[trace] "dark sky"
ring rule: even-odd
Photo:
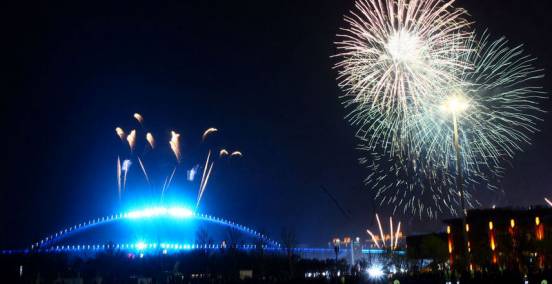
[[[353,130],[343,118],[345,112],[340,104],[331,55],[335,53],[334,42],[344,13],[353,7],[352,1],[305,0],[301,1],[223,1],[197,0],[164,3],[125,1],[85,1],[27,2],[4,7],[3,76],[1,85],[3,146],[0,199],[0,248],[24,246],[50,232],[86,219],[118,212],[114,162],[121,148],[113,131],[116,126],[133,126],[131,117],[134,112],[142,112],[149,128],[166,142],[168,130],[176,129],[182,133],[184,158],[195,147],[203,130],[212,126],[219,128],[222,143],[242,150],[244,157],[216,168],[202,205],[203,211],[228,218],[256,228],[264,228],[276,239],[283,226],[294,227],[302,244],[321,245],[334,236],[359,235],[372,223],[374,211],[385,212],[385,208],[374,208],[371,193],[361,185],[366,172],[358,165]],[[552,66],[550,54],[551,8],[549,1],[458,0],[457,4],[467,8],[479,28],[488,27],[492,34],[506,36],[515,44],[525,43],[527,51],[539,58],[537,65],[549,71]],[[533,145],[516,157],[501,186],[506,194],[497,194],[482,203],[515,206],[541,203],[545,195],[551,196],[552,124],[547,114]],[[421,222],[402,217],[408,233],[439,228],[440,221]],[[352,215],[346,219],[320,188],[323,184]],[[550,80],[546,79],[543,86],[550,91]],[[549,100],[542,108],[551,111]],[[196,189],[178,188],[193,194]]]

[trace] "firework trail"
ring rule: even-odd
[[[122,141],[125,139],[125,133],[123,129],[119,127],[118,126],[115,130],[117,134]]]
[[[175,131],[171,131],[171,139],[169,143],[172,150],[178,163],[180,163],[181,159],[180,142],[179,140],[180,134],[176,133]]]
[[[119,201],[121,198],[121,190],[122,186],[121,175],[122,172],[121,165],[120,157],[118,155],[117,160],[117,177],[118,193]]]
[[[208,153],[204,167],[204,168],[200,184],[200,189],[205,179],[206,172],[208,168],[210,157],[211,152],[209,149]]]
[[[124,171],[123,180],[123,191],[125,191],[126,187],[127,175],[131,165],[132,165],[132,161],[127,159],[123,161],[122,168],[123,173]]]
[[[394,249],[396,249],[398,246],[398,241],[401,233],[400,230],[401,226],[401,222],[399,221],[396,232],[395,238],[395,242],[393,248]]]
[[[168,178],[168,181],[166,181],[166,185],[163,186],[161,196],[163,198],[164,193],[170,186],[172,182],[172,180],[175,174],[176,170],[177,167],[175,166],[171,174]]]
[[[165,189],[169,178],[169,176],[165,177],[165,178],[161,191],[161,201],[163,201]]]
[[[138,159],[139,164],[148,184],[151,185],[149,178],[144,165],[142,161],[138,155],[137,157],[137,161]]]
[[[393,249],[394,249],[394,241],[393,236],[394,238],[393,231],[393,226],[392,217],[389,218],[390,226],[390,248]]]
[[[202,137],[202,141],[205,141],[208,136],[213,133],[218,132],[218,129],[216,128],[209,128],[203,133]]]
[[[131,130],[131,131],[127,137],[126,139],[127,139],[128,144],[131,151],[132,152],[134,150],[136,141],[136,130]]]
[[[551,207],[552,207],[552,203],[549,199],[545,198],[544,197],[545,202]]]
[[[390,227],[389,225],[390,231],[389,236],[390,242],[388,248],[392,250],[395,250],[398,246],[398,241],[402,235],[401,230],[401,222],[399,222],[397,227],[395,231],[394,229],[393,222],[391,216],[389,219]],[[379,231],[381,238],[382,242],[382,246],[380,246],[378,238],[369,230],[367,230],[367,233],[371,236],[372,240],[376,246],[376,247],[380,248],[386,248],[386,242],[385,244],[386,238],[387,238],[380,221],[378,214],[376,214],[376,220],[378,224]]]
[[[543,77],[542,71],[533,66],[535,59],[525,54],[521,46],[509,47],[506,39],[491,40],[487,32],[479,37],[473,36],[467,43],[467,49],[474,52],[464,54],[462,60],[474,68],[455,71],[458,80],[425,97],[424,101],[419,103],[416,112],[412,111],[405,115],[399,113],[383,114],[371,108],[357,109],[352,114],[361,125],[357,136],[363,141],[361,149],[366,154],[359,160],[371,170],[365,182],[376,192],[376,198],[380,203],[394,206],[394,210],[402,207],[405,214],[410,211],[433,218],[447,210],[454,214],[460,200],[455,188],[453,171],[456,159],[452,136],[453,130],[451,115],[444,110],[450,109],[452,102],[456,108],[462,104],[465,111],[457,114],[462,168],[466,190],[473,192],[467,195],[468,209],[478,203],[473,194],[477,188],[496,189],[496,183],[504,171],[503,165],[525,146],[530,144],[530,137],[536,131],[543,112],[540,108],[540,102],[546,97],[537,82]]]
[[[377,213],[376,214],[376,218],[378,225],[378,226],[380,233],[383,245],[384,248],[385,246],[385,238],[381,223],[379,217]]]
[[[381,248],[380,247],[379,243],[375,235],[369,230],[367,230],[367,233],[371,236],[372,240],[376,246],[377,248]]]
[[[200,184],[196,206],[196,208],[198,207],[204,192],[206,185],[208,179],[212,169],[212,167],[214,163],[211,163],[211,166],[209,166],[209,162],[211,153],[211,151],[209,150],[204,167],[204,168]]]
[[[146,135],[146,139],[148,143],[152,150],[153,149],[155,148],[155,140],[153,136],[149,131]]]
[[[203,182],[201,186],[196,205],[196,209],[198,208],[200,203],[206,187],[214,165],[214,162],[212,162],[210,166],[204,181]]]
[[[221,149],[219,152],[219,157],[221,157],[228,156],[229,154],[229,152],[225,149]]]

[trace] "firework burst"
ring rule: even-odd
[[[538,82],[543,76],[543,72],[533,66],[535,59],[525,54],[521,46],[509,47],[506,39],[491,40],[485,32],[481,38],[474,38],[471,43],[471,48],[476,51],[467,58],[475,68],[460,74],[461,84],[444,86],[439,94],[426,102],[423,114],[411,120],[412,143],[411,148],[426,152],[424,159],[437,163],[442,163],[444,167],[448,167],[455,162],[454,147],[451,136],[453,132],[449,109],[461,107],[465,110],[457,114],[459,138],[461,145],[462,166],[465,173],[480,172],[486,169],[501,169],[504,160],[510,159],[526,145],[530,144],[531,136],[537,129],[537,125],[543,112],[539,106],[545,96]]]
[[[456,81],[455,71],[470,67],[464,60],[464,54],[470,52],[465,43],[472,34],[464,30],[471,24],[464,18],[466,11],[452,7],[453,1],[429,0],[389,0],[385,1],[371,0],[358,0],[355,4],[356,10],[345,17],[347,25],[338,36],[340,40],[336,44],[339,52],[336,56],[340,61],[334,66],[340,72],[338,77],[340,87],[345,90],[346,107],[373,109],[384,114],[406,115],[430,94],[442,87]]]
[[[364,156],[360,161],[371,171],[365,183],[375,190],[376,199],[382,204],[392,205],[396,211],[401,206],[404,213],[408,211],[433,217],[447,209],[453,212],[459,201],[459,194],[454,190],[454,165],[457,159],[452,136],[454,132],[450,109],[464,110],[453,115],[457,121],[464,185],[467,189],[466,198],[469,208],[478,203],[473,196],[475,188],[497,189],[494,185],[503,171],[503,164],[529,143],[531,134],[536,131],[542,112],[538,106],[544,95],[537,83],[543,76],[542,71],[533,67],[534,59],[523,52],[521,45],[510,49],[505,38],[491,41],[486,33],[480,38],[473,37],[467,47],[475,52],[465,56],[465,61],[475,68],[459,72],[457,83],[444,86],[431,96],[427,96],[416,113],[410,113],[409,117],[386,116],[369,109],[359,111],[355,115],[365,115],[366,126],[359,136],[363,141],[361,148]],[[395,135],[384,141],[376,140],[383,136],[378,131],[390,131],[397,124],[401,124],[400,138]]]
[[[172,184],[176,182],[181,172],[186,172],[186,181],[192,183],[199,183],[199,189],[197,193],[196,208],[200,206],[201,201],[205,194],[209,182],[212,178],[215,161],[222,159],[235,158],[244,156],[240,151],[236,151],[230,152],[211,142],[206,144],[209,149],[207,153],[205,164],[202,169],[197,162],[183,160],[181,149],[180,134],[174,130],[170,132],[171,137],[168,143],[176,161],[172,167],[159,176],[155,171],[148,171],[146,165],[150,166],[154,161],[145,159],[150,152],[163,150],[164,143],[157,144],[151,132],[146,132],[143,126],[144,119],[140,114],[136,113],[132,116],[142,127],[137,130],[131,130],[127,135],[120,126],[115,129],[117,135],[125,145],[130,146],[122,153],[117,158],[117,190],[120,201],[126,191],[127,179],[132,176],[129,172],[133,163],[135,163],[148,184],[151,188],[159,188],[160,199],[163,203],[166,195]],[[219,131],[215,128],[209,128],[203,132],[202,139],[202,143],[212,135]],[[199,182],[195,177],[196,173],[201,170],[203,173]],[[194,165],[189,170],[181,171],[182,169],[190,164]],[[137,149],[143,145],[144,149],[143,153],[138,153]],[[212,146],[219,150],[212,151]],[[145,136],[140,132],[141,130],[145,132]]]

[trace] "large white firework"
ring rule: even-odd
[[[406,115],[429,95],[442,86],[447,85],[456,80],[455,71],[469,67],[463,60],[470,51],[466,46],[466,41],[472,34],[466,30],[470,23],[465,19],[465,10],[453,7],[453,1],[430,0],[359,0],[355,4],[356,10],[345,17],[347,25],[338,36],[340,40],[336,43],[338,51],[336,56],[339,60],[335,66],[339,72],[339,84],[346,92],[345,106],[363,109],[375,109],[383,114]]]
[[[365,142],[361,147],[364,156],[360,161],[371,170],[366,182],[375,192],[376,198],[382,204],[393,205],[395,210],[400,207],[406,212],[419,213],[432,217],[448,208],[453,212],[459,201],[459,194],[454,189],[454,169],[456,158],[452,136],[454,131],[451,114],[445,110],[459,106],[464,110],[455,114],[457,119],[462,165],[468,204],[477,202],[470,194],[470,190],[484,187],[493,188],[503,169],[503,164],[530,142],[530,135],[536,131],[541,111],[538,104],[545,97],[537,81],[543,77],[542,71],[533,66],[535,59],[524,53],[521,46],[510,48],[505,37],[492,41],[486,33],[480,38],[472,38],[468,47],[475,51],[466,56],[466,61],[474,67],[458,73],[458,83],[445,85],[431,96],[427,96],[417,112],[403,120],[367,110],[362,113],[370,123],[366,128],[366,136],[360,138]],[[370,139],[371,135],[378,137],[373,121],[379,121],[386,127],[398,121],[402,124],[402,139],[388,141],[378,144]],[[401,149],[394,152],[388,149]]]

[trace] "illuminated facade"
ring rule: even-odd
[[[445,220],[447,237],[447,242],[450,264],[454,267],[464,255],[462,249],[466,246],[470,269],[483,269],[492,267],[505,268],[522,271],[529,269],[543,269],[552,266],[552,208],[546,208],[536,207],[524,210],[520,209],[501,208],[478,210],[469,210],[464,228],[460,218]],[[462,241],[463,229],[468,239],[465,246]]]

